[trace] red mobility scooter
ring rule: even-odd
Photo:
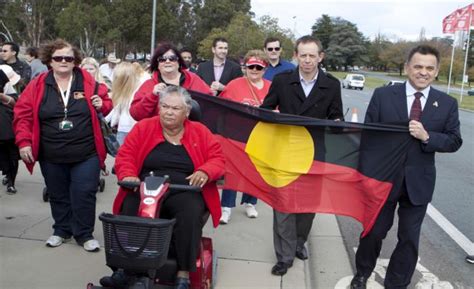
[[[163,177],[150,176],[145,178],[145,182],[117,182],[120,186],[131,189],[140,187],[141,202],[139,208],[139,217],[102,213],[99,217],[103,224],[106,263],[115,273],[110,277],[105,277],[100,280],[101,286],[96,286],[91,283],[87,285],[87,289],[110,289],[114,288],[127,289],[157,289],[174,288],[177,269],[176,260],[168,257],[168,251],[175,220],[155,218],[159,213],[159,208],[170,188],[177,190],[184,190],[201,191],[200,187],[170,184],[167,176]],[[202,237],[200,247],[200,252],[196,261],[197,272],[190,272],[190,289],[211,289],[215,280],[217,258],[210,238]],[[204,217],[203,224],[208,220],[209,212]]]

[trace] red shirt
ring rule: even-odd
[[[209,181],[203,188],[202,192],[205,203],[211,214],[214,226],[217,227],[221,216],[221,211],[219,195],[215,181],[221,177],[224,173],[225,167],[225,159],[219,143],[212,133],[201,123],[185,120],[184,125],[184,132],[181,142],[191,159],[194,165],[195,171],[199,170],[204,172],[209,176]],[[155,116],[141,121],[136,124],[127,136],[124,143],[120,148],[115,161],[115,168],[118,180],[121,180],[126,177],[138,177],[142,168],[144,160],[157,144],[164,142],[159,116]],[[113,206],[113,213],[118,214],[126,194],[131,192],[121,188],[116,197]]]
[[[271,82],[263,78],[264,86],[260,89],[259,89],[251,84],[249,80],[245,77],[240,77],[233,80],[226,85],[225,89],[221,92],[219,96],[237,102],[257,107],[261,105],[270,88]]]
[[[39,111],[44,94],[45,86],[45,82],[48,72],[44,72],[31,81],[22,93],[17,102],[14,108],[14,122],[13,124],[16,137],[16,145],[21,148],[31,145],[34,163],[25,163],[31,174],[35,163],[38,158],[38,154],[40,141],[40,128]],[[80,69],[83,77],[84,95],[87,100],[88,107],[91,113],[95,145],[101,166],[101,168],[105,168],[106,149],[104,143],[99,121],[95,108],[93,107],[90,99],[94,92],[96,80],[86,71],[78,67],[73,69]],[[97,95],[98,94],[103,102],[101,112],[106,116],[112,109],[112,102],[108,95],[108,89],[104,84],[100,84]]]
[[[135,94],[130,109],[130,115],[137,121],[158,115],[158,110],[159,96],[153,94],[153,89],[156,84],[160,83],[159,78],[159,71],[155,71],[152,76],[153,77],[143,83]],[[182,70],[185,79],[182,87],[186,89],[212,95],[212,92],[207,84],[197,75],[187,70]]]

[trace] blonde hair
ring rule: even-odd
[[[262,50],[254,49],[256,50],[252,50],[248,51],[244,58],[244,63],[247,63],[249,59],[253,57],[255,58],[264,61],[268,66],[269,61],[267,56]]]
[[[105,83],[105,81],[103,77],[99,71],[99,64],[96,59],[95,59],[91,57],[87,57],[83,59],[80,65],[81,69],[82,68],[86,65],[90,65],[94,66],[96,70],[95,75],[93,75],[94,79],[98,82],[101,83]]]
[[[114,80],[112,86],[112,100],[114,107],[120,107],[120,109],[129,103],[132,98],[135,91],[140,83],[140,80],[143,76],[144,71],[140,64],[136,63],[122,62],[115,67],[114,72]]]

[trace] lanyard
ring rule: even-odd
[[[60,92],[64,107],[64,112],[65,116],[64,119],[66,119],[68,110],[67,111],[67,106],[70,94],[70,91],[72,83],[73,76],[71,74],[71,76],[68,83],[67,89],[63,91],[59,85],[58,84],[59,92]],[[57,83],[57,80],[56,81]]]

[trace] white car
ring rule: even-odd
[[[365,81],[365,79],[364,75],[358,74],[347,74],[345,78],[342,81],[342,87],[345,88],[351,89],[351,88],[363,90]]]
[[[389,82],[385,84],[385,86],[389,86],[396,85],[404,84],[404,81],[396,80],[393,80],[389,81]]]

